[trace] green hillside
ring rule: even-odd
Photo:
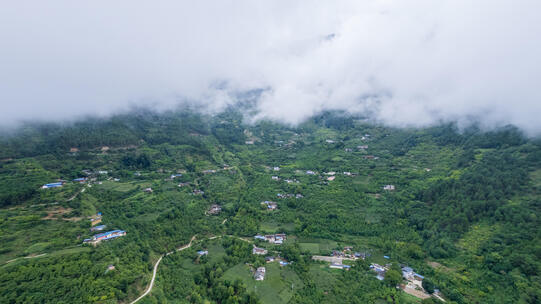
[[[400,267],[409,266],[424,277],[423,286],[429,295],[436,288],[448,303],[539,303],[541,299],[541,141],[525,137],[513,126],[487,132],[472,127],[461,131],[452,124],[423,129],[402,129],[385,127],[339,113],[324,113],[294,128],[266,121],[251,125],[242,123],[242,115],[232,110],[215,116],[198,115],[185,112],[147,113],[136,112],[104,119],[89,119],[69,124],[30,124],[0,139],[0,303],[128,303],[143,293],[151,279],[153,266],[160,256],[188,243],[193,235],[198,236],[191,248],[165,256],[159,267],[154,288],[140,303],[422,303],[438,303],[435,297],[421,300],[395,287],[406,282],[401,279]],[[344,262],[352,266],[349,271],[328,268],[329,263],[312,260],[313,255],[327,256],[349,245],[368,258]],[[127,235],[93,245],[82,242],[98,233],[117,229],[125,231]],[[283,267],[251,253],[254,245],[268,249],[268,256],[280,257],[291,263]],[[283,233],[288,234],[285,243],[277,245],[253,239],[256,234]],[[368,267],[373,263],[389,266],[385,279],[380,282]],[[90,218],[101,212],[104,231],[91,231]],[[255,281],[253,272],[259,267],[267,267],[265,281]],[[63,187],[42,189],[42,185],[64,180]],[[278,209],[269,211],[263,201],[275,201]],[[216,215],[209,211],[213,203],[223,208]],[[198,256],[197,250],[208,250],[208,255]],[[85,184],[72,181],[84,176]],[[398,272],[398,281],[392,281],[393,272]]]

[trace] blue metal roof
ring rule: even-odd
[[[114,231],[110,231],[103,233],[98,234],[93,237],[99,238],[100,237],[107,236],[114,233],[123,233],[126,231],[118,230],[112,230]]]
[[[57,182],[53,183],[45,184],[46,187],[55,187],[62,186],[62,182]]]

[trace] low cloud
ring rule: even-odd
[[[295,124],[323,110],[344,110],[357,114],[370,113],[371,119],[395,126],[425,126],[444,121],[456,121],[464,125],[475,120],[488,128],[513,123],[532,135],[541,134],[541,94],[539,89],[541,78],[541,23],[538,17],[541,5],[540,1],[338,1],[311,3],[292,1],[167,1],[140,3],[129,1],[50,1],[44,2],[18,1],[2,4],[0,35],[0,124],[6,126],[22,120],[75,119],[84,115],[108,115],[136,105],[148,105],[162,110],[187,101],[209,111],[218,111],[235,102],[239,93],[263,88],[253,119],[269,119]]]

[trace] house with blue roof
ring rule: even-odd
[[[43,185],[41,188],[44,189],[55,188],[64,186],[62,182],[54,182],[56,183],[51,183]]]
[[[114,231],[109,231],[107,232],[94,235],[91,239],[85,239],[84,243],[90,243],[94,245],[95,245],[101,241],[112,239],[126,235],[126,232],[122,230],[112,230]]]
[[[335,269],[349,270],[352,267],[349,265],[335,263],[331,263],[329,267]]]

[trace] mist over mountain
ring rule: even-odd
[[[135,106],[146,106],[155,110],[172,109],[183,103],[205,112],[218,112],[230,105],[239,103],[239,97],[254,91],[249,120],[269,119],[295,125],[318,113],[330,110],[341,110],[365,115],[375,121],[394,126],[427,126],[442,122],[456,122],[463,126],[475,122],[488,129],[512,123],[532,135],[541,134],[541,94],[538,88],[541,77],[541,24],[538,20],[539,1],[417,1],[402,3],[387,1],[360,2],[354,1],[312,3],[308,6],[294,1],[274,1],[270,3],[243,1],[161,2],[160,6],[129,1],[76,3],[69,1],[34,3],[19,1],[3,4],[1,9],[0,46],[0,125],[6,127],[23,120],[72,120],[88,115],[111,115]]]

